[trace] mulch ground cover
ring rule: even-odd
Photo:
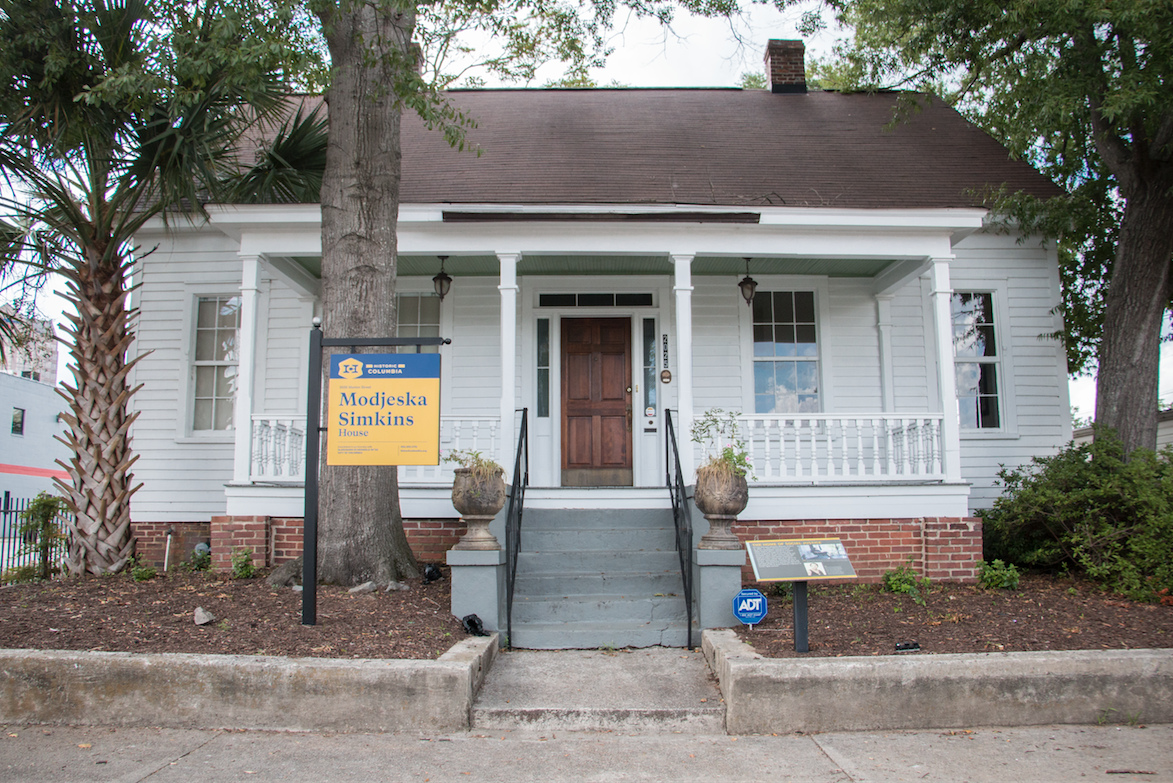
[[[0,587],[0,647],[13,648],[202,653],[345,658],[435,658],[466,636],[459,620],[451,615],[448,570],[442,567],[445,578],[430,584],[411,582],[409,590],[352,595],[340,587],[319,586],[317,626],[301,625],[301,594],[288,588],[271,588],[262,577],[240,581],[209,573],[171,573],[138,583],[125,574]],[[1026,574],[1016,590],[985,590],[972,586],[934,584],[920,606],[911,596],[889,593],[874,585],[811,585],[808,599],[810,653],[794,653],[791,600],[768,593],[769,616],[752,630],[739,628],[740,636],[767,657],[812,657],[895,654],[896,643],[917,643],[921,654],[1037,650],[1173,648],[1173,605],[1135,603],[1103,592],[1086,580]],[[196,627],[193,616],[196,606],[213,613],[216,622]]]
[[[1173,648],[1173,605],[1135,603],[1104,592],[1086,580],[1068,577],[1027,574],[1016,590],[987,590],[974,586],[935,583],[923,597],[923,606],[910,596],[886,592],[880,585],[808,585],[808,653],[794,652],[793,603],[788,597],[772,596],[768,585],[759,585],[768,597],[769,615],[751,630],[743,626],[738,635],[765,657],[813,657],[906,654],[896,652],[897,643],[916,643],[921,654],[1021,651]]]
[[[444,578],[426,585],[420,580],[411,581],[409,590],[352,595],[340,587],[318,586],[317,625],[301,625],[302,595],[288,587],[271,588],[262,576],[239,580],[205,572],[165,574],[137,583],[127,575],[62,579],[44,583],[11,585],[0,588],[0,648],[19,648],[167,653],[171,652],[343,658],[389,658],[434,659],[466,636],[460,621],[451,615],[448,570],[442,567]],[[210,625],[196,626],[194,620],[195,607],[201,607],[217,618]]]

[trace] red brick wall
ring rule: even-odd
[[[742,541],[805,537],[828,537],[841,539],[857,575],[862,582],[879,583],[886,571],[911,563],[917,571],[933,580],[972,583],[977,579],[976,565],[982,556],[982,528],[980,519],[962,518],[915,518],[899,519],[768,521],[737,522],[732,529]],[[745,582],[754,582],[752,567],[747,564],[742,571]]]
[[[405,519],[403,524],[408,541],[417,559],[423,562],[436,562],[443,563],[446,559],[446,553],[467,531],[466,525],[459,519],[425,520],[421,519],[409,520]]]
[[[773,39],[768,41],[766,53],[764,57],[769,87],[783,86],[805,90],[806,80],[804,56],[805,50],[804,42],[800,40],[783,40]]]
[[[269,541],[270,565],[277,566],[301,556],[303,549],[303,538],[302,534],[303,522],[302,518],[270,518]]]
[[[136,538],[136,554],[142,558],[142,562],[160,568],[164,565],[167,546],[167,530],[173,530],[169,563],[171,567],[190,558],[195,545],[201,542],[207,543],[210,539],[210,523],[206,522],[131,522],[132,535]]]
[[[261,568],[268,567],[269,518],[265,516],[217,516],[211,518],[211,528],[212,570],[221,571],[231,570],[231,555],[238,550],[246,548],[252,550],[252,561],[254,566]]]

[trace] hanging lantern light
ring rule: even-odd
[[[449,291],[452,283],[452,278],[444,272],[444,264],[448,256],[446,255],[440,255],[441,267],[440,273],[433,277],[434,289],[442,302]]]
[[[745,258],[746,264],[746,276],[740,281],[739,286],[741,293],[747,304],[747,306],[751,306],[754,298],[758,283],[749,276],[749,268],[750,258]]]

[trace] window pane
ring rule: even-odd
[[[423,323],[418,328],[418,336],[423,337],[438,337],[440,329],[438,325]]]
[[[781,356],[796,356],[795,333],[794,325],[779,325],[775,327],[775,341],[776,355]]]
[[[223,330],[217,330],[218,341],[216,346],[215,361],[232,362],[237,361],[236,333]]]
[[[212,397],[214,393],[215,377],[217,368],[213,367],[196,367],[196,379],[195,396],[198,398],[208,398]]]
[[[13,408],[12,422],[12,426],[11,430],[12,434],[23,435],[24,431],[25,409]]]
[[[202,330],[197,330],[195,356],[196,361],[209,361],[214,359],[216,352],[216,332],[213,330]]]
[[[421,324],[431,324],[439,326],[440,318],[440,301],[438,297],[434,296],[425,296],[420,298],[419,303],[419,319]]]
[[[201,399],[195,401],[193,430],[212,430],[212,400],[208,399]]]
[[[774,318],[775,322],[794,322],[793,292],[775,292],[773,296],[774,300]]]
[[[644,354],[643,365],[646,367],[655,367],[657,363],[656,356],[656,348],[655,319],[643,319],[643,342]]]
[[[215,401],[214,412],[214,429],[222,431],[233,429],[233,423],[234,401],[231,399],[219,399]]]
[[[775,383],[774,376],[774,362],[754,362],[754,391],[755,395],[773,395]]]
[[[239,325],[239,317],[241,297],[234,297],[224,298],[219,300],[219,316],[217,322],[217,327],[235,330]]]
[[[549,368],[542,368],[537,370],[537,416],[542,418],[549,417]]]
[[[755,413],[775,413],[775,399],[773,395],[755,395]]]
[[[814,357],[818,355],[816,339],[816,331],[814,325],[800,325],[795,327],[797,348],[797,355]]]
[[[773,322],[772,309],[771,305],[772,297],[768,294],[760,292],[752,301],[753,322],[756,324],[768,324]]]
[[[820,412],[818,397],[814,395],[799,395],[798,398],[797,412],[815,414]]]
[[[776,391],[790,396],[797,392],[796,379],[796,371],[795,364],[791,362],[777,362],[775,365],[775,375]]]
[[[644,395],[645,409],[651,408],[651,412],[645,411],[645,415],[655,416],[657,411],[657,383],[656,370],[654,366],[644,368]]]
[[[549,319],[537,319],[537,367],[549,367],[550,363],[549,328],[550,323]]]
[[[796,362],[796,389],[801,394],[813,395],[818,393],[817,365],[813,362]]]
[[[236,388],[236,366],[216,367],[215,394],[216,398],[229,398],[234,396]]]
[[[814,296],[813,292],[795,292],[794,296],[795,304],[795,321],[801,323],[814,323],[815,319]]]
[[[216,325],[217,303],[217,299],[200,299],[198,305],[198,309],[197,328],[214,328]]]
[[[419,297],[415,295],[399,295],[399,304],[398,323],[405,326],[419,323]],[[401,331],[400,336],[403,336]]]
[[[754,325],[754,356],[771,356],[775,355],[773,335],[773,328],[769,325]]]

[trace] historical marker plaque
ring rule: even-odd
[[[856,578],[856,575],[841,540],[833,538],[803,538],[799,539],[764,540],[745,542],[757,581],[819,581]]]

